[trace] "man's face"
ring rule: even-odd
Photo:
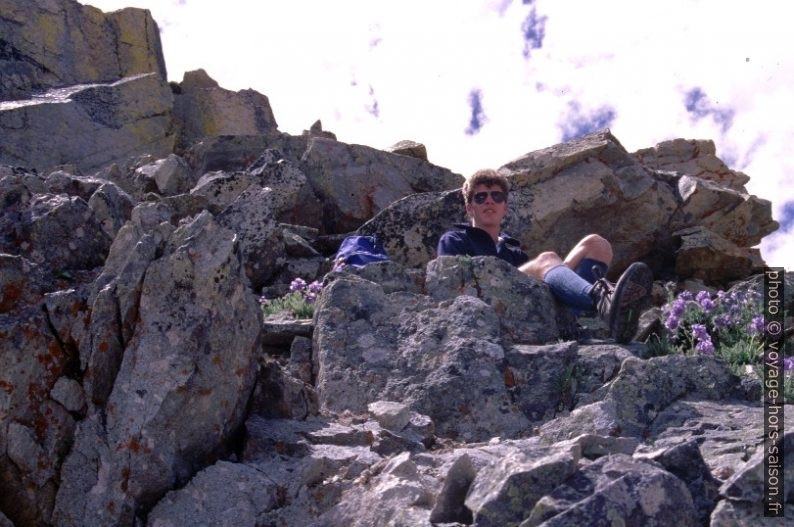
[[[499,227],[507,212],[507,199],[500,203],[496,203],[491,194],[493,192],[502,192],[501,186],[495,185],[488,185],[480,184],[475,187],[473,197],[480,193],[487,193],[487,197],[484,202],[480,204],[473,198],[471,202],[465,206],[467,213],[472,220],[472,226],[486,229],[493,227]]]

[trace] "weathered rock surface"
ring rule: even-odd
[[[731,374],[726,364],[709,357],[672,355],[643,360],[638,358],[629,358],[623,361],[619,373],[611,383],[603,400],[574,409],[570,416],[556,419],[545,424],[541,429],[541,435],[555,442],[586,433],[644,438],[650,433],[650,428],[659,414],[675,401],[686,397],[717,400],[734,398],[740,401],[744,394],[741,388],[739,378]]]
[[[244,90],[233,92],[222,88],[201,69],[185,73],[174,100],[174,119],[178,132],[177,148],[183,150],[208,137],[228,135],[266,135],[277,132],[277,125],[267,97],[253,90]]]
[[[687,488],[680,479],[651,463],[633,460],[627,456],[618,454],[604,457],[583,468],[564,483],[539,501],[522,527],[530,527],[538,525],[559,526],[570,526],[591,524],[595,519],[604,524],[640,525],[659,526],[670,525],[693,526],[697,525],[694,506]]]
[[[63,457],[68,450],[75,424],[74,419],[63,406],[51,398],[51,391],[61,376],[75,369],[75,356],[61,346],[56,335],[50,329],[43,301],[17,313],[0,315],[0,490],[0,507],[16,524],[33,525],[48,521],[58,488],[58,474]]]
[[[142,285],[135,330],[124,350],[123,358],[105,409],[108,423],[92,417],[81,422],[72,451],[65,462],[53,522],[62,525],[102,525],[131,522],[136,510],[153,506],[166,491],[187,480],[213,456],[223,451],[225,442],[242,422],[244,409],[254,383],[256,346],[259,332],[257,308],[246,288],[235,235],[218,225],[207,212],[174,231],[166,243],[163,256],[149,263]],[[228,334],[235,334],[235,346],[228,346]]]
[[[425,145],[409,140],[402,140],[385,149],[386,151],[394,153],[408,156],[427,161],[427,151]]]
[[[0,251],[20,255],[45,269],[50,273],[60,270],[90,269],[102,264],[112,241],[102,228],[86,202],[81,198],[64,194],[23,194],[6,201],[6,206],[0,214]]]
[[[712,281],[726,281],[748,276],[754,269],[760,259],[760,253],[759,249],[742,248],[704,227],[699,226],[689,228],[674,232],[673,237],[680,237],[680,246],[676,254],[675,271],[680,276]]]
[[[284,247],[282,235],[274,216],[274,202],[278,197],[271,189],[252,186],[243,192],[218,215],[218,223],[238,235],[241,255],[245,272],[254,290],[260,289],[267,279],[277,272],[277,267],[283,263]]]
[[[171,196],[188,192],[197,182],[192,178],[187,164],[178,156],[172,154],[165,158],[145,165],[135,170],[136,187],[146,192],[156,192],[164,196]]]
[[[144,153],[165,156],[173,150],[173,139],[169,134],[172,103],[172,95],[166,82],[155,73],[143,73],[106,84],[76,85],[55,89],[35,98],[0,103],[0,128],[3,138],[0,148],[0,163],[24,166],[42,171],[57,164],[72,163],[85,173],[89,173],[105,165]]]
[[[169,492],[149,514],[148,525],[152,527],[177,527],[187,525],[201,526],[226,525],[255,525],[258,518],[276,506],[278,502],[278,487],[266,473],[252,466],[221,461],[198,473],[182,490]]]
[[[426,289],[435,301],[449,300],[461,295],[470,295],[481,299],[491,306],[499,317],[502,337],[510,341],[532,344],[552,341],[560,335],[555,316],[557,310],[554,298],[546,284],[528,277],[503,260],[491,257],[477,257],[471,258],[442,256],[430,262],[427,267]]]
[[[364,413],[368,404],[382,399],[403,401],[416,411],[432,417],[438,434],[472,440],[491,436],[496,428],[508,436],[514,436],[527,428],[527,420],[510,401],[504,385],[504,375],[499,365],[505,353],[499,342],[498,318],[493,309],[478,298],[464,296],[436,305],[420,295],[398,292],[387,295],[375,284],[349,275],[340,277],[327,286],[319,301],[313,342],[317,390],[322,411]]]
[[[344,233],[354,230],[398,199],[419,192],[438,191],[460,187],[464,179],[448,170],[413,158],[389,153],[358,145],[350,145],[323,138],[311,138],[301,160],[301,168],[309,179],[313,189],[325,206],[324,221],[326,232]]]
[[[668,171],[716,182],[728,188],[742,192],[746,192],[744,185],[750,180],[747,175],[737,171],[730,170],[716,155],[716,150],[714,142],[710,140],[695,140],[676,139],[659,143],[655,147],[638,150],[633,155],[639,159],[642,164],[655,170]]]
[[[148,10],[128,8],[106,14],[92,6],[82,5],[76,2],[37,0],[25,1],[1,0],[0,7],[3,16],[0,21],[0,100],[28,98],[34,91],[80,84],[115,81],[123,77],[144,73],[156,72],[163,80],[167,77],[157,25]]]
[[[126,221],[130,218],[133,207],[133,200],[130,196],[114,183],[108,182],[98,188],[91,196],[88,201],[88,206],[94,213],[95,218],[99,222],[102,229],[110,239],[114,239],[116,235]]]

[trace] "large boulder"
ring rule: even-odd
[[[564,256],[581,238],[590,233],[596,233],[611,241],[614,252],[612,267],[613,274],[652,251],[660,232],[677,205],[674,194],[667,185],[655,179],[652,174],[638,163],[608,131],[602,131],[565,143],[527,154],[504,165],[498,171],[508,177],[512,186],[511,205],[513,211],[504,228],[534,254],[551,249]]]
[[[186,72],[174,98],[174,121],[178,132],[177,149],[183,150],[208,137],[228,135],[270,135],[277,132],[277,125],[267,97],[251,89],[234,92],[222,88],[202,70]]]
[[[157,25],[148,10],[128,8],[105,14],[96,8],[71,1],[32,0],[28,1],[1,0],[0,36],[0,100],[28,98],[33,92],[55,87],[113,81],[136,74],[154,72],[165,80],[166,70]]]
[[[492,257],[458,257],[442,256],[430,262],[427,266],[426,291],[436,301],[452,299],[461,294],[480,298],[491,306],[499,317],[502,338],[512,342],[538,344],[552,341],[561,335],[556,321],[557,304],[547,285],[525,275],[503,260]]]
[[[390,258],[404,265],[412,267],[422,267],[437,256],[436,249],[439,239],[444,232],[453,229],[453,223],[466,222],[464,200],[460,189],[436,192],[428,192],[409,195],[392,204],[377,214],[358,229],[357,233],[363,235],[372,235],[377,234],[382,238],[384,247]]]
[[[153,191],[165,196],[170,196],[188,192],[196,182],[191,176],[189,169],[185,162],[178,156],[172,154],[167,157],[139,167],[135,172],[136,187],[142,191]]]
[[[528,421],[511,400],[504,383],[504,350],[501,345],[498,317],[494,309],[478,298],[464,295],[438,303],[424,296],[403,292],[385,293],[382,287],[352,275],[342,275],[326,286],[317,304],[312,348],[316,374],[316,385],[322,413],[340,413],[346,411],[365,413],[368,404],[380,400],[401,401],[416,411],[429,416],[435,424],[437,434],[467,440],[485,439],[498,435],[514,437],[527,431]]]
[[[680,239],[680,244],[675,257],[675,272],[681,278],[695,278],[710,282],[728,281],[747,277],[756,268],[764,266],[758,249],[740,247],[716,233],[704,227],[697,226],[674,232],[673,236]]]
[[[36,194],[22,197],[12,202],[7,201],[5,209],[0,214],[0,251],[8,253],[21,255],[51,272],[80,269],[90,269],[103,263],[110,245],[111,240],[95,217],[88,205],[82,198],[60,194]]]
[[[581,455],[581,447],[578,443],[572,442],[552,447],[539,447],[522,449],[511,453],[480,471],[473,481],[466,497],[465,504],[473,513],[475,525],[483,527],[494,527],[510,525],[517,525],[529,516],[539,499],[552,491],[576,473]]]
[[[593,524],[595,519],[599,525],[635,525],[659,526],[676,525],[693,527],[697,525],[695,508],[689,491],[680,479],[656,465],[646,461],[633,460],[629,456],[617,454],[604,457],[583,468],[565,482],[539,501],[521,527],[532,527],[540,525],[562,527]]]
[[[170,135],[172,95],[168,85],[156,72],[126,77],[115,82],[103,84],[79,85],[50,91],[43,95],[24,100],[0,103],[0,128],[3,138],[0,148],[0,162],[32,168],[42,171],[53,166],[71,163],[87,174],[114,161],[123,161],[131,156],[146,153],[162,157],[173,151],[173,139]]]
[[[278,492],[279,488],[265,472],[251,466],[220,461],[198,473],[183,490],[169,492],[158,504],[149,515],[147,524],[153,527],[177,527],[187,525],[255,525],[259,516],[276,507],[279,503]]]
[[[176,229],[166,242],[162,255],[148,264],[140,293],[134,331],[125,345],[121,364],[104,411],[106,422],[93,413],[79,424],[73,449],[64,462],[53,519],[57,525],[90,525],[131,524],[136,511],[149,509],[172,487],[186,483],[197,470],[212,463],[214,457],[225,452],[226,442],[241,426],[246,404],[254,384],[256,367],[255,356],[260,330],[258,307],[247,289],[235,234],[219,226],[207,212]]]
[[[183,155],[194,175],[200,177],[209,172],[222,170],[228,172],[245,170],[260,158],[264,151],[268,149],[276,149],[286,159],[294,163],[298,162],[306,149],[307,137],[279,133],[275,135],[225,135],[208,137],[190,147]]]
[[[283,263],[284,255],[284,244],[281,230],[275,220],[275,201],[280,197],[271,189],[253,185],[243,192],[218,215],[218,223],[237,235],[244,271],[252,287],[256,290],[261,289],[267,279],[271,277]]]
[[[685,397],[696,399],[723,400],[742,400],[744,393],[741,388],[739,378],[732,374],[726,363],[707,356],[670,355],[644,360],[634,357],[628,358],[622,362],[620,372],[610,383],[607,391],[602,400],[576,408],[569,416],[558,418],[541,426],[541,435],[551,441],[559,441],[587,433],[643,438],[651,437],[653,423],[660,413],[676,401]]]
[[[722,186],[714,182],[700,178],[686,175],[678,179],[678,193],[682,201],[679,208],[670,219],[670,226],[672,230],[698,225],[709,229],[721,235],[742,247],[750,247],[759,243],[763,237],[777,229],[779,225],[771,218],[771,202],[734,190]]]
[[[301,160],[301,168],[308,178],[312,187],[324,205],[324,227],[326,232],[341,233],[352,231],[397,200],[414,193],[452,189],[463,185],[462,177],[450,171],[415,158],[386,152],[360,145],[351,145],[324,138],[316,137],[309,140],[308,147]]]
[[[73,376],[78,369],[75,351],[64,347],[52,330],[45,303],[41,301],[13,314],[0,314],[0,507],[16,525],[39,525],[48,522],[54,504],[59,482],[58,474],[63,456],[68,450],[72,440],[75,423],[68,410],[52,398],[52,391],[59,379],[68,374]]]
[[[654,147],[638,150],[632,154],[644,165],[654,170],[674,172],[716,182],[730,189],[746,192],[744,185],[749,181],[749,177],[744,173],[732,170],[716,156],[716,148],[714,142],[710,140],[688,140],[680,138],[659,143]]]

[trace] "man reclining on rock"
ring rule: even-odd
[[[548,284],[556,298],[576,312],[596,310],[608,325],[612,338],[621,343],[629,342],[636,332],[639,315],[649,304],[652,285],[652,274],[647,265],[637,262],[630,265],[615,284],[603,278],[612,259],[612,248],[607,240],[596,234],[586,235],[563,260],[553,251],[542,252],[532,260],[520,249],[518,241],[500,232],[501,222],[507,213],[509,183],[505,177],[490,169],[476,171],[462,187],[467,215],[471,218],[471,225],[455,224],[460,230],[446,232],[438,241],[437,255],[496,256],[512,264],[525,274]]]

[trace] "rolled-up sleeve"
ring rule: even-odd
[[[439,240],[437,247],[437,255],[440,256],[448,255],[449,256],[464,255],[468,254],[467,244],[459,232],[451,231],[443,234]]]

